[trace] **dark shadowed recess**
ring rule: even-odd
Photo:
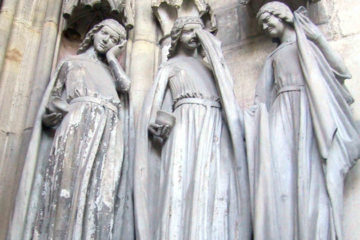
[[[85,33],[89,31],[94,25],[107,18],[111,18],[116,20],[123,24],[128,31],[133,28],[133,13],[131,4],[128,3],[128,0],[102,0],[104,1],[96,0],[71,0],[66,2],[64,8],[63,17],[67,20],[64,29],[64,34],[68,39],[73,40],[78,40],[83,38]]]

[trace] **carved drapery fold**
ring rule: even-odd
[[[63,16],[66,20],[66,24],[65,29],[68,34],[76,35],[81,36],[85,33],[95,24],[106,18],[111,18],[115,19],[123,24],[127,29],[131,29],[134,25],[134,21],[133,0],[65,0],[63,8]]]

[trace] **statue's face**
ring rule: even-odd
[[[120,37],[118,33],[113,30],[109,27],[107,26],[103,26],[94,36],[94,47],[97,52],[101,54],[104,54],[110,49],[116,45],[120,42]]]
[[[267,12],[265,12],[260,16],[259,21],[259,22],[266,35],[267,35],[272,38],[278,38],[282,36],[285,28],[285,26],[282,20],[275,16]]]
[[[182,43],[184,47],[190,50],[193,50],[199,47],[200,44],[198,39],[196,35],[194,30],[203,28],[198,24],[186,24],[183,29],[182,34],[180,38],[180,42]]]

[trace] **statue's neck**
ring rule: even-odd
[[[280,38],[281,43],[289,42],[293,42],[296,41],[296,35],[295,31],[292,27],[288,26],[284,29],[284,31],[281,37]]]
[[[176,55],[179,56],[192,57],[197,58],[198,56],[198,51],[197,49],[193,49],[193,50],[185,48],[180,42],[178,47]]]
[[[90,47],[84,54],[91,59],[104,63],[108,62],[106,60],[106,56],[104,54],[100,54],[95,51],[94,47]]]

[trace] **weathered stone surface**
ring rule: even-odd
[[[332,42],[332,46],[341,53],[352,75],[352,79],[346,81],[346,85],[353,96],[355,100],[352,107],[355,119],[360,127],[360,78],[360,48],[356,47],[360,44],[360,34],[356,34],[352,36],[342,38]],[[360,235],[360,231],[359,227],[360,221],[360,212],[359,208],[360,204],[360,165],[359,161],[350,172],[346,180],[344,200],[344,239],[351,240],[357,240]]]
[[[42,78],[39,82],[32,81],[35,72],[34,68],[40,41],[46,42],[46,37],[41,41],[39,24],[44,18],[45,5],[52,1],[3,0],[0,15],[0,70],[2,66],[0,85],[1,112],[0,139],[0,196],[13,196],[0,199],[0,209],[3,213],[0,222],[0,239],[4,238],[17,186],[16,181],[22,168],[22,162],[18,161],[17,154],[22,151],[20,145],[29,141],[21,135],[23,131],[31,131],[31,124],[21,124],[27,116],[25,107],[30,100],[30,88],[34,87],[34,107],[40,101],[42,92],[45,87],[46,77],[45,68],[36,74]],[[253,100],[255,84],[264,61],[268,53],[275,49],[276,45],[262,37],[253,21],[256,13],[245,5],[246,0],[209,0],[218,18],[219,28],[218,38],[222,40],[225,57],[235,81],[235,91],[239,104],[243,107],[251,106]],[[360,88],[359,84],[360,72],[359,68],[360,18],[358,0],[323,0],[318,3],[310,6],[310,13],[316,23],[321,24],[320,27],[333,46],[343,57],[353,76],[346,84],[356,101],[352,106],[356,119],[360,121]],[[156,24],[151,9],[151,0],[134,0],[136,11],[134,42],[128,47],[127,64],[133,83],[131,93],[135,107],[135,114],[139,113],[143,99],[157,70],[159,55],[159,47],[157,43],[160,32],[156,30]],[[360,236],[359,222],[360,216],[359,204],[360,194],[360,168],[358,163],[351,172],[347,181],[345,195],[345,239],[354,240]],[[57,32],[58,25],[54,19],[50,18],[48,22],[49,28],[45,31],[51,40]],[[50,45],[48,50],[44,51],[44,55],[51,55]]]
[[[352,79],[346,80],[346,85],[349,90],[355,99],[355,102],[351,105],[354,112],[355,119],[360,121],[360,80],[359,82],[360,76],[360,48],[355,46],[360,43],[360,35],[355,35],[336,40],[331,42],[334,49],[335,49],[340,53],[349,69],[352,75]]]
[[[0,47],[5,51],[5,56],[0,77],[0,107],[1,111],[0,118],[0,183],[0,211],[3,213],[0,219],[0,239],[4,239],[6,235],[11,215],[13,210],[15,198],[23,165],[22,136],[26,119],[27,104],[31,90],[32,77],[34,73],[34,69],[38,52],[41,35],[42,22],[45,16],[47,1],[36,2],[19,0],[16,6],[17,10],[12,22],[11,29],[8,33],[8,44]]]
[[[263,66],[263,64],[269,52],[275,49],[276,45],[270,41],[265,41],[265,37],[258,37],[246,42],[242,45],[233,47],[224,47],[225,58],[233,75],[235,92],[239,103],[241,107],[245,108],[251,106],[253,103],[255,92],[255,85]]]
[[[339,31],[339,38],[346,36],[360,33],[360,25],[358,19],[359,19],[360,5],[357,0],[340,0],[336,1],[332,0],[327,0],[323,3],[329,8],[330,25],[331,24],[334,30]]]
[[[246,240],[251,238],[249,188],[244,145],[241,134],[239,114],[233,89],[233,82],[226,65],[223,61],[223,55],[217,39],[210,33],[204,29],[201,19],[196,17],[182,17],[177,19],[171,32],[172,39],[179,37],[179,41],[172,41],[169,51],[169,60],[161,66],[140,113],[136,145],[134,194],[136,205],[137,228],[139,233],[139,239],[177,239],[181,240],[210,239],[232,240],[237,238]],[[210,64],[205,64],[199,54],[200,45]]]
[[[159,48],[157,44],[158,38],[157,33],[160,33],[156,29],[156,24],[151,7],[151,0],[144,1],[135,1],[135,11],[136,11],[133,40],[131,52],[129,55],[129,73],[132,80],[131,98],[133,102],[135,118],[136,120],[141,108],[143,100],[152,83],[152,79],[157,70],[158,56]]]
[[[226,7],[233,6],[238,6],[241,1],[237,0],[221,0],[223,1],[215,0],[209,0],[209,2],[212,6],[215,9],[228,8]]]
[[[324,0],[311,6],[310,16],[316,17],[315,22],[319,24],[321,29],[330,42],[334,49],[340,53],[353,76],[352,79],[346,81],[346,85],[355,99],[355,103],[351,107],[354,113],[355,120],[360,121],[360,71],[358,66],[360,65],[360,51],[358,46],[360,43],[359,25],[360,17],[357,10],[360,5],[354,1],[345,1]],[[234,77],[235,83],[235,89],[239,104],[243,107],[247,107],[252,104],[256,81],[259,76],[262,65],[268,53],[275,49],[276,45],[267,40],[260,35],[242,40],[236,45],[231,45],[224,44],[224,49],[225,57]],[[345,239],[353,240],[358,239],[360,235],[359,224],[360,212],[358,208],[360,196],[360,168],[358,163],[350,172],[345,186],[344,211],[344,229]],[[219,33],[228,34],[237,37],[237,33],[232,32],[228,33],[224,28],[235,24],[235,17],[221,16],[221,9],[228,7],[225,3],[221,2],[216,4],[215,10],[218,14],[219,22]],[[224,40],[225,44],[228,36],[219,35],[218,37]],[[222,24],[222,17],[229,20],[227,24]],[[230,4],[237,6],[233,1]],[[233,25],[231,29],[236,29]]]

